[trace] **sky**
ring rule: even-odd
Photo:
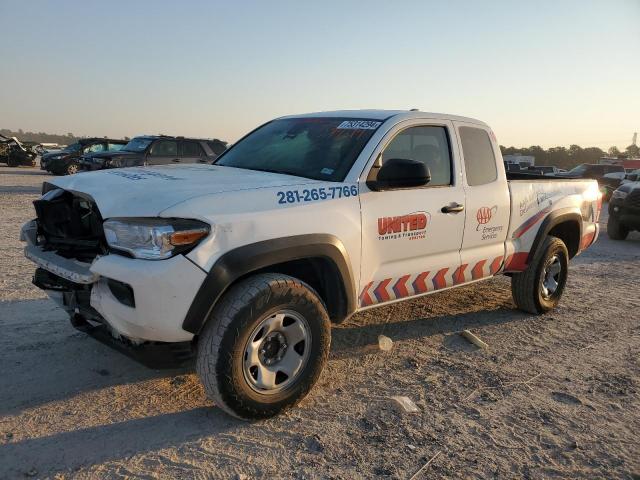
[[[640,131],[640,0],[436,1],[235,1],[48,1],[0,0],[0,128],[115,137],[158,133],[219,138],[232,142],[262,123],[282,115],[318,111],[367,108],[412,109],[469,116],[488,122],[503,146],[571,145],[623,148],[630,144],[633,132]]]

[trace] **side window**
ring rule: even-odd
[[[200,146],[197,142],[189,141],[184,141],[182,145],[182,156],[189,157],[197,157],[201,156],[202,150]]]
[[[107,150],[110,151],[117,151],[121,150],[124,146],[124,144],[116,143],[108,143],[107,146]]]
[[[387,145],[382,154],[383,163],[390,159],[409,159],[422,162],[428,167],[431,174],[431,180],[426,186],[442,186],[451,184],[451,159],[448,138],[445,127],[439,126],[416,126],[404,130],[397,134],[391,142]]]
[[[476,186],[491,183],[497,179],[497,175],[496,160],[489,136],[485,130],[471,127],[460,127],[459,130],[462,146],[467,183],[470,186]]]
[[[100,152],[105,151],[105,144],[99,143],[89,146],[86,150],[86,152],[89,153]]]
[[[155,143],[151,148],[150,155],[155,156],[177,156],[178,149],[177,146],[177,142],[172,140],[160,140]]]

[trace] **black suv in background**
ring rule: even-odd
[[[79,172],[80,159],[82,155],[101,152],[108,152],[112,153],[121,149],[127,144],[127,140],[120,140],[100,138],[87,138],[82,139],[60,151],[53,152],[42,155],[40,164],[42,169],[57,175],[73,174]]]
[[[94,170],[149,165],[164,165],[178,163],[212,163],[215,158],[226,149],[226,145],[223,141],[158,135],[159,136],[139,136],[132,139],[118,152],[108,152],[83,156],[81,166],[83,170]]]
[[[612,194],[609,204],[609,215],[607,227],[608,236],[614,240],[624,240],[630,231],[636,230],[640,230],[640,180],[639,175],[634,173],[626,176],[631,181],[622,185],[616,190]]]

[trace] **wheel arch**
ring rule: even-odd
[[[356,309],[355,284],[347,251],[341,241],[333,235],[323,234],[309,234],[268,240],[245,245],[229,251],[220,257],[212,267],[198,291],[181,326],[184,330],[197,335],[205,324],[212,310],[221,297],[232,285],[253,274],[269,272],[286,274],[308,283],[319,295],[327,307],[331,320],[337,323],[349,317]]]
[[[531,262],[537,250],[543,243],[545,238],[549,235],[554,236],[562,240],[565,244],[569,254],[569,258],[573,258],[579,251],[582,234],[583,220],[580,211],[572,208],[563,208],[549,213],[542,223],[537,233],[528,256],[527,263]]]

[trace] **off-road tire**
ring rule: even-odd
[[[619,220],[613,216],[610,215],[608,219],[607,226],[607,233],[609,238],[613,240],[625,240],[629,234],[629,230],[626,226],[621,225]]]
[[[511,278],[511,287],[513,300],[519,309],[533,314],[542,314],[556,307],[559,302],[564,290],[568,274],[568,262],[569,258],[566,246],[562,240],[552,236],[548,236],[536,251],[530,264],[525,271],[513,274]],[[560,260],[561,268],[557,290],[548,298],[544,298],[542,286],[544,276],[545,266],[556,254]]]
[[[331,333],[330,321],[325,306],[313,289],[303,282],[287,275],[265,273],[249,277],[231,288],[215,306],[198,339],[196,369],[208,396],[216,405],[230,415],[246,420],[262,419],[274,416],[298,403],[311,389],[319,377],[328,357]],[[296,376],[296,381],[279,393],[262,394],[251,388],[243,373],[245,344],[254,329],[265,316],[283,309],[292,310],[304,316],[308,324],[311,336],[311,346],[305,366]]]

